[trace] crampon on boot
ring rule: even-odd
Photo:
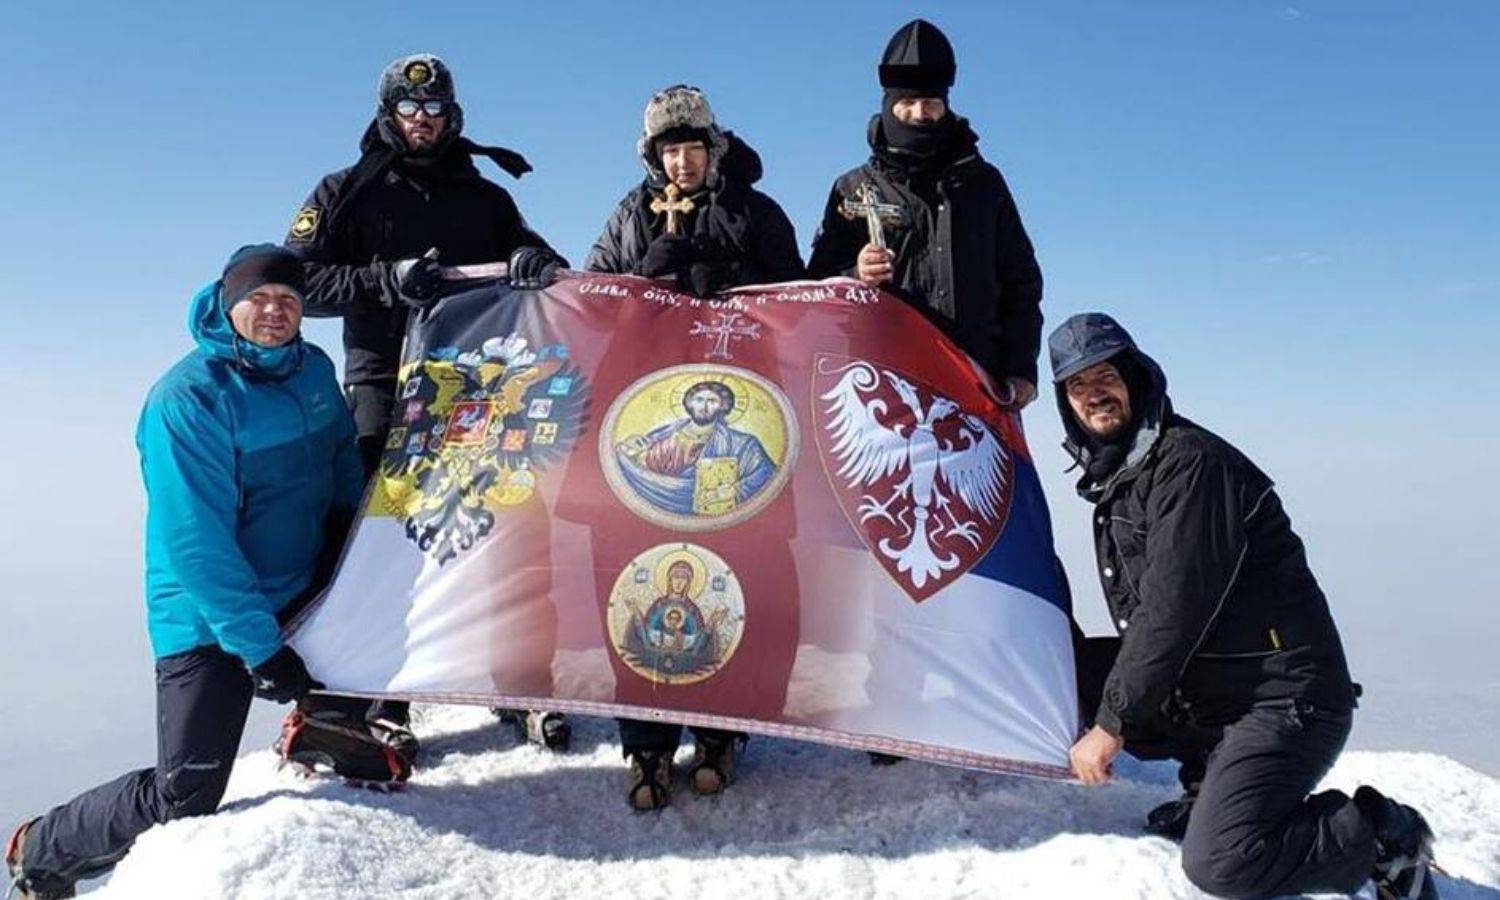
[[[688,774],[689,786],[699,796],[709,796],[721,793],[733,779],[737,755],[746,740],[741,734],[706,734],[700,733],[695,736],[696,746],[694,756]]]
[[[9,879],[9,887],[5,897],[18,897],[22,900],[59,900],[75,897],[74,885],[46,876],[32,876],[25,873],[23,865],[26,833],[37,820],[33,819],[22,824],[14,831],[5,844],[4,857]]]
[[[369,722],[332,709],[321,709],[309,712],[295,707],[283,721],[282,730],[275,747],[281,756],[283,765],[291,765],[302,774],[310,776],[329,770],[352,785],[388,790],[397,789],[411,776],[411,763],[393,743],[397,740],[380,722]]]
[[[559,752],[569,749],[571,738],[571,726],[563,713],[537,710],[530,711],[492,708],[491,712],[503,722],[514,726],[521,740]]]
[[[1414,808],[1394,801],[1369,786],[1362,786],[1355,791],[1354,801],[1374,825],[1377,842],[1377,854],[1374,880],[1380,900],[1438,900],[1439,894],[1432,878],[1432,872],[1443,873],[1433,859],[1434,834],[1424,817]]]
[[[660,809],[669,805],[673,778],[672,753],[663,751],[638,750],[626,752],[628,762],[627,801],[634,810],[644,812]]]
[[[414,767],[420,751],[420,743],[410,728],[408,723],[382,717],[366,719],[366,726],[376,738],[392,747],[406,762],[409,768]]]

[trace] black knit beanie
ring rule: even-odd
[[[273,283],[286,285],[302,297],[306,294],[302,262],[295,254],[275,244],[264,243],[243,246],[230,257],[224,268],[222,276],[221,302],[226,312],[247,295],[262,286]]]

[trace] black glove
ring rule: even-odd
[[[680,289],[700,297],[712,297],[717,291],[735,283],[735,266],[732,258],[712,240],[704,234],[695,235],[693,253],[689,268],[679,274]]]
[[[685,272],[697,254],[690,238],[683,236],[665,234],[656,238],[649,244],[640,264],[640,274],[654,278]]]
[[[512,286],[520,288],[544,288],[550,286],[556,279],[558,270],[566,266],[566,261],[550,248],[533,246],[522,246],[514,250],[509,259],[509,278]]]
[[[435,247],[419,258],[399,261],[390,265],[391,294],[406,306],[424,310],[436,300],[443,281],[441,267],[438,261],[438,253]]]
[[[278,703],[285,703],[299,700],[314,689],[322,689],[324,685],[312,679],[299,655],[290,646],[284,646],[267,660],[251,669],[255,694],[263,699]]]
[[[693,262],[684,275],[679,277],[680,288],[698,297],[711,297],[721,288],[727,286],[730,280],[725,267],[706,261]]]

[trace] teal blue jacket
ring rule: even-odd
[[[215,643],[253,668],[283,646],[276,614],[311,583],[332,522],[350,520],[362,496],[363,476],[356,447],[354,424],[341,395],[332,362],[320,349],[299,339],[271,350],[248,343],[234,333],[219,300],[219,282],[199,290],[192,300],[188,326],[198,346],[152,386],[135,434],[148,501],[146,532],[146,590],[150,638],[158,658]]]

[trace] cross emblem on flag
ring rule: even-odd
[[[741,323],[742,313],[716,313],[717,321],[713,325],[695,321],[689,335],[696,336],[712,337],[714,341],[705,358],[731,360],[733,356],[729,349],[730,341],[739,341],[747,338],[756,339],[760,338],[760,324],[752,322]]]

